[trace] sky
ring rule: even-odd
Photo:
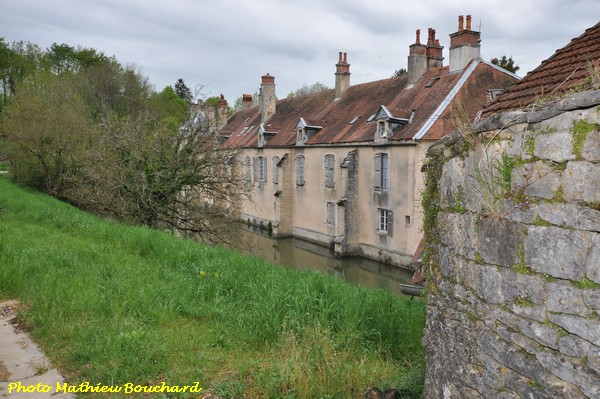
[[[300,87],[318,82],[334,88],[334,74],[339,52],[347,52],[352,85],[388,78],[398,69],[406,68],[409,45],[415,43],[415,29],[421,29],[421,42],[426,41],[428,28],[433,28],[444,49],[444,66],[448,63],[449,34],[457,32],[459,15],[472,15],[472,29],[481,31],[481,57],[487,60],[504,55],[511,56],[520,69],[516,74],[523,76],[600,20],[600,0],[594,0],[389,0],[111,0],[0,0],[0,35],[8,43],[21,40],[34,43],[45,49],[55,43],[96,49],[126,65],[136,65],[158,92],[181,78],[195,92],[201,97],[224,95],[231,106],[244,93],[253,94],[259,90],[262,75],[268,73],[275,76],[277,97],[283,98]]]

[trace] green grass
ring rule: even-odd
[[[421,397],[424,371],[424,352],[420,345],[425,316],[425,303],[397,297],[380,289],[368,289],[310,271],[302,272],[269,265],[226,249],[206,247],[159,231],[104,221],[42,194],[21,188],[0,177],[0,298],[20,300],[25,306],[19,317],[71,384],[152,384],[189,385],[199,380],[201,387],[223,398],[339,398],[358,397],[370,386],[403,388],[412,397]],[[111,397],[133,397],[137,395],[115,394]],[[168,396],[163,397],[199,397],[191,395]]]

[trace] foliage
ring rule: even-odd
[[[330,90],[330,88],[324,84],[319,82],[317,82],[311,85],[304,84],[301,88],[297,89],[294,91],[289,93],[287,97],[290,98],[316,93],[328,90]]]
[[[144,385],[157,384],[183,385],[199,381],[203,388],[222,397],[279,398],[351,397],[351,391],[362,392],[370,385],[391,386],[408,390],[411,398],[421,397],[424,371],[424,356],[421,341],[425,320],[425,303],[397,297],[380,289],[368,289],[310,271],[301,272],[269,265],[222,248],[203,246],[159,231],[103,221],[44,195],[21,188],[0,177],[0,249],[3,255],[0,271],[0,297],[18,299],[27,306],[18,318],[73,385],[89,380],[94,383],[118,385],[127,382]],[[143,394],[132,394],[120,397],[140,398]]]
[[[407,75],[408,72],[407,71],[405,68],[401,68],[397,70],[395,70],[391,77],[399,77]]]
[[[193,96],[191,90],[185,83],[183,79],[179,78],[175,84],[174,86],[174,90],[177,95],[188,103],[192,103],[193,101]]]
[[[152,227],[172,229],[209,242],[234,240],[232,235],[237,203],[242,193],[232,151],[218,150],[219,143],[212,126],[201,120],[187,125],[186,129],[180,129],[188,117],[189,103],[168,86],[160,93],[154,93],[146,78],[134,66],[126,67],[94,50],[54,44],[42,57],[37,71],[21,81],[0,117],[1,152],[8,157],[12,178],[17,182],[37,188],[95,213]]]
[[[512,56],[507,58],[504,54],[500,59],[496,58],[491,59],[491,63],[496,65],[513,73],[515,73],[521,68],[517,65],[515,65],[515,61],[512,58]]]

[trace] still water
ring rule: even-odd
[[[352,283],[372,287],[380,287],[402,297],[398,283],[409,283],[413,274],[412,270],[399,268],[356,256],[344,258],[335,257],[332,250],[323,246],[295,238],[270,238],[258,228],[244,227],[241,232],[244,248],[242,252],[258,257],[267,262],[300,270],[309,269],[314,270],[346,280]]]

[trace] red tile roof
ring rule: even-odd
[[[525,108],[535,103],[543,103],[543,99],[554,100],[562,96],[577,87],[580,91],[590,85],[590,68],[596,68],[595,73],[597,77],[600,72],[600,22],[593,27],[588,29],[580,36],[574,39],[562,49],[557,50],[554,54],[535,69],[527,74],[521,81],[500,95],[484,112],[482,116],[487,117],[493,114]]]
[[[473,71],[457,93],[451,93],[466,72],[449,74],[449,67],[432,68],[411,88],[406,88],[407,82],[406,76],[381,80],[352,86],[336,101],[334,89],[313,94],[277,100],[276,111],[265,126],[265,131],[277,133],[267,142],[266,147],[293,146],[296,142],[295,126],[302,117],[308,125],[323,127],[304,144],[343,144],[373,142],[377,123],[368,119],[384,105],[394,118],[413,119],[393,132],[390,141],[411,140],[432,117],[440,105],[452,94],[454,99],[436,118],[421,138],[423,140],[437,140],[455,128],[453,110],[464,109],[471,122],[487,102],[489,89],[504,89],[515,82],[515,77],[480,59],[473,67]],[[257,147],[257,137],[260,120],[259,106],[237,111],[229,120],[221,134],[230,136],[224,145],[238,147]]]

